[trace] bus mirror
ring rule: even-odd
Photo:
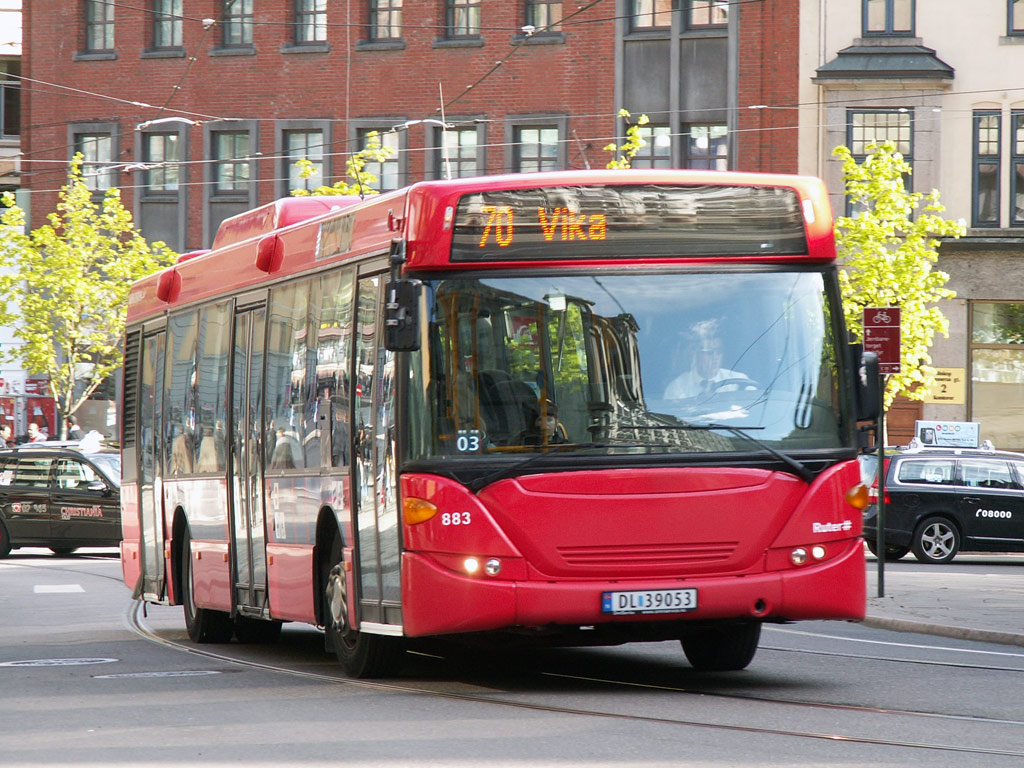
[[[415,280],[400,279],[388,282],[385,287],[386,300],[385,307],[385,347],[391,351],[414,351],[419,349],[418,308],[422,284]]]
[[[876,353],[871,352],[862,352],[856,389],[858,409],[857,417],[858,421],[873,421],[878,418],[880,410],[880,399],[881,395],[880,386],[879,361]]]

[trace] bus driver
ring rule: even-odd
[[[691,325],[686,340],[690,355],[690,368],[669,382],[664,395],[664,399],[679,399],[713,395],[717,392],[731,391],[754,388],[754,383],[743,373],[722,367],[722,344],[717,319],[706,319]]]

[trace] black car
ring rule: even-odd
[[[0,450],[0,557],[6,557],[12,548],[27,546],[49,547],[57,555],[69,554],[79,547],[117,546],[122,538],[120,518],[120,454],[116,450],[92,447],[87,450],[63,444],[35,443],[12,449]]]
[[[899,559],[911,551],[920,562],[945,563],[953,559],[958,552],[1024,552],[1024,454],[983,449],[915,447],[887,453],[885,489],[885,556],[887,560]],[[870,551],[877,556],[877,457],[870,455],[861,457],[862,472],[866,484],[872,489],[873,503],[865,510],[863,534]]]

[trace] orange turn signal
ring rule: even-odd
[[[846,502],[851,506],[857,509],[863,510],[868,506],[870,501],[868,488],[862,483],[857,483],[846,492]]]
[[[406,524],[413,525],[421,523],[431,519],[437,514],[439,510],[433,503],[419,498],[412,497],[403,499],[403,519]]]

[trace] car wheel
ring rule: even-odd
[[[904,557],[910,551],[910,547],[905,546],[889,545],[885,545],[885,561],[896,561]],[[878,553],[877,542],[870,539],[866,539],[867,546],[870,552],[877,557]]]
[[[757,650],[761,629],[761,623],[748,623],[716,627],[700,630],[691,635],[681,638],[680,642],[687,659],[693,668],[699,671],[737,671],[746,668],[752,660]]]
[[[186,628],[190,639],[198,643],[226,643],[230,640],[234,631],[234,625],[229,614],[219,611],[196,607],[194,597],[194,586],[190,532],[186,529],[183,537],[182,598]]]
[[[12,548],[10,537],[4,523],[0,520],[0,558],[5,558],[10,552]]]
[[[926,519],[920,523],[914,534],[912,548],[915,556],[920,562],[932,564],[939,564],[951,561],[959,551],[960,545],[960,535],[958,530],[950,521],[942,517],[934,516]]]
[[[397,672],[404,654],[404,649],[399,638],[365,633],[353,629],[348,622],[348,598],[345,585],[345,574],[341,560],[341,542],[336,538],[331,548],[331,554],[322,579],[324,607],[324,629],[327,648],[336,655],[341,666],[347,675],[354,678],[370,678],[392,676]]]

